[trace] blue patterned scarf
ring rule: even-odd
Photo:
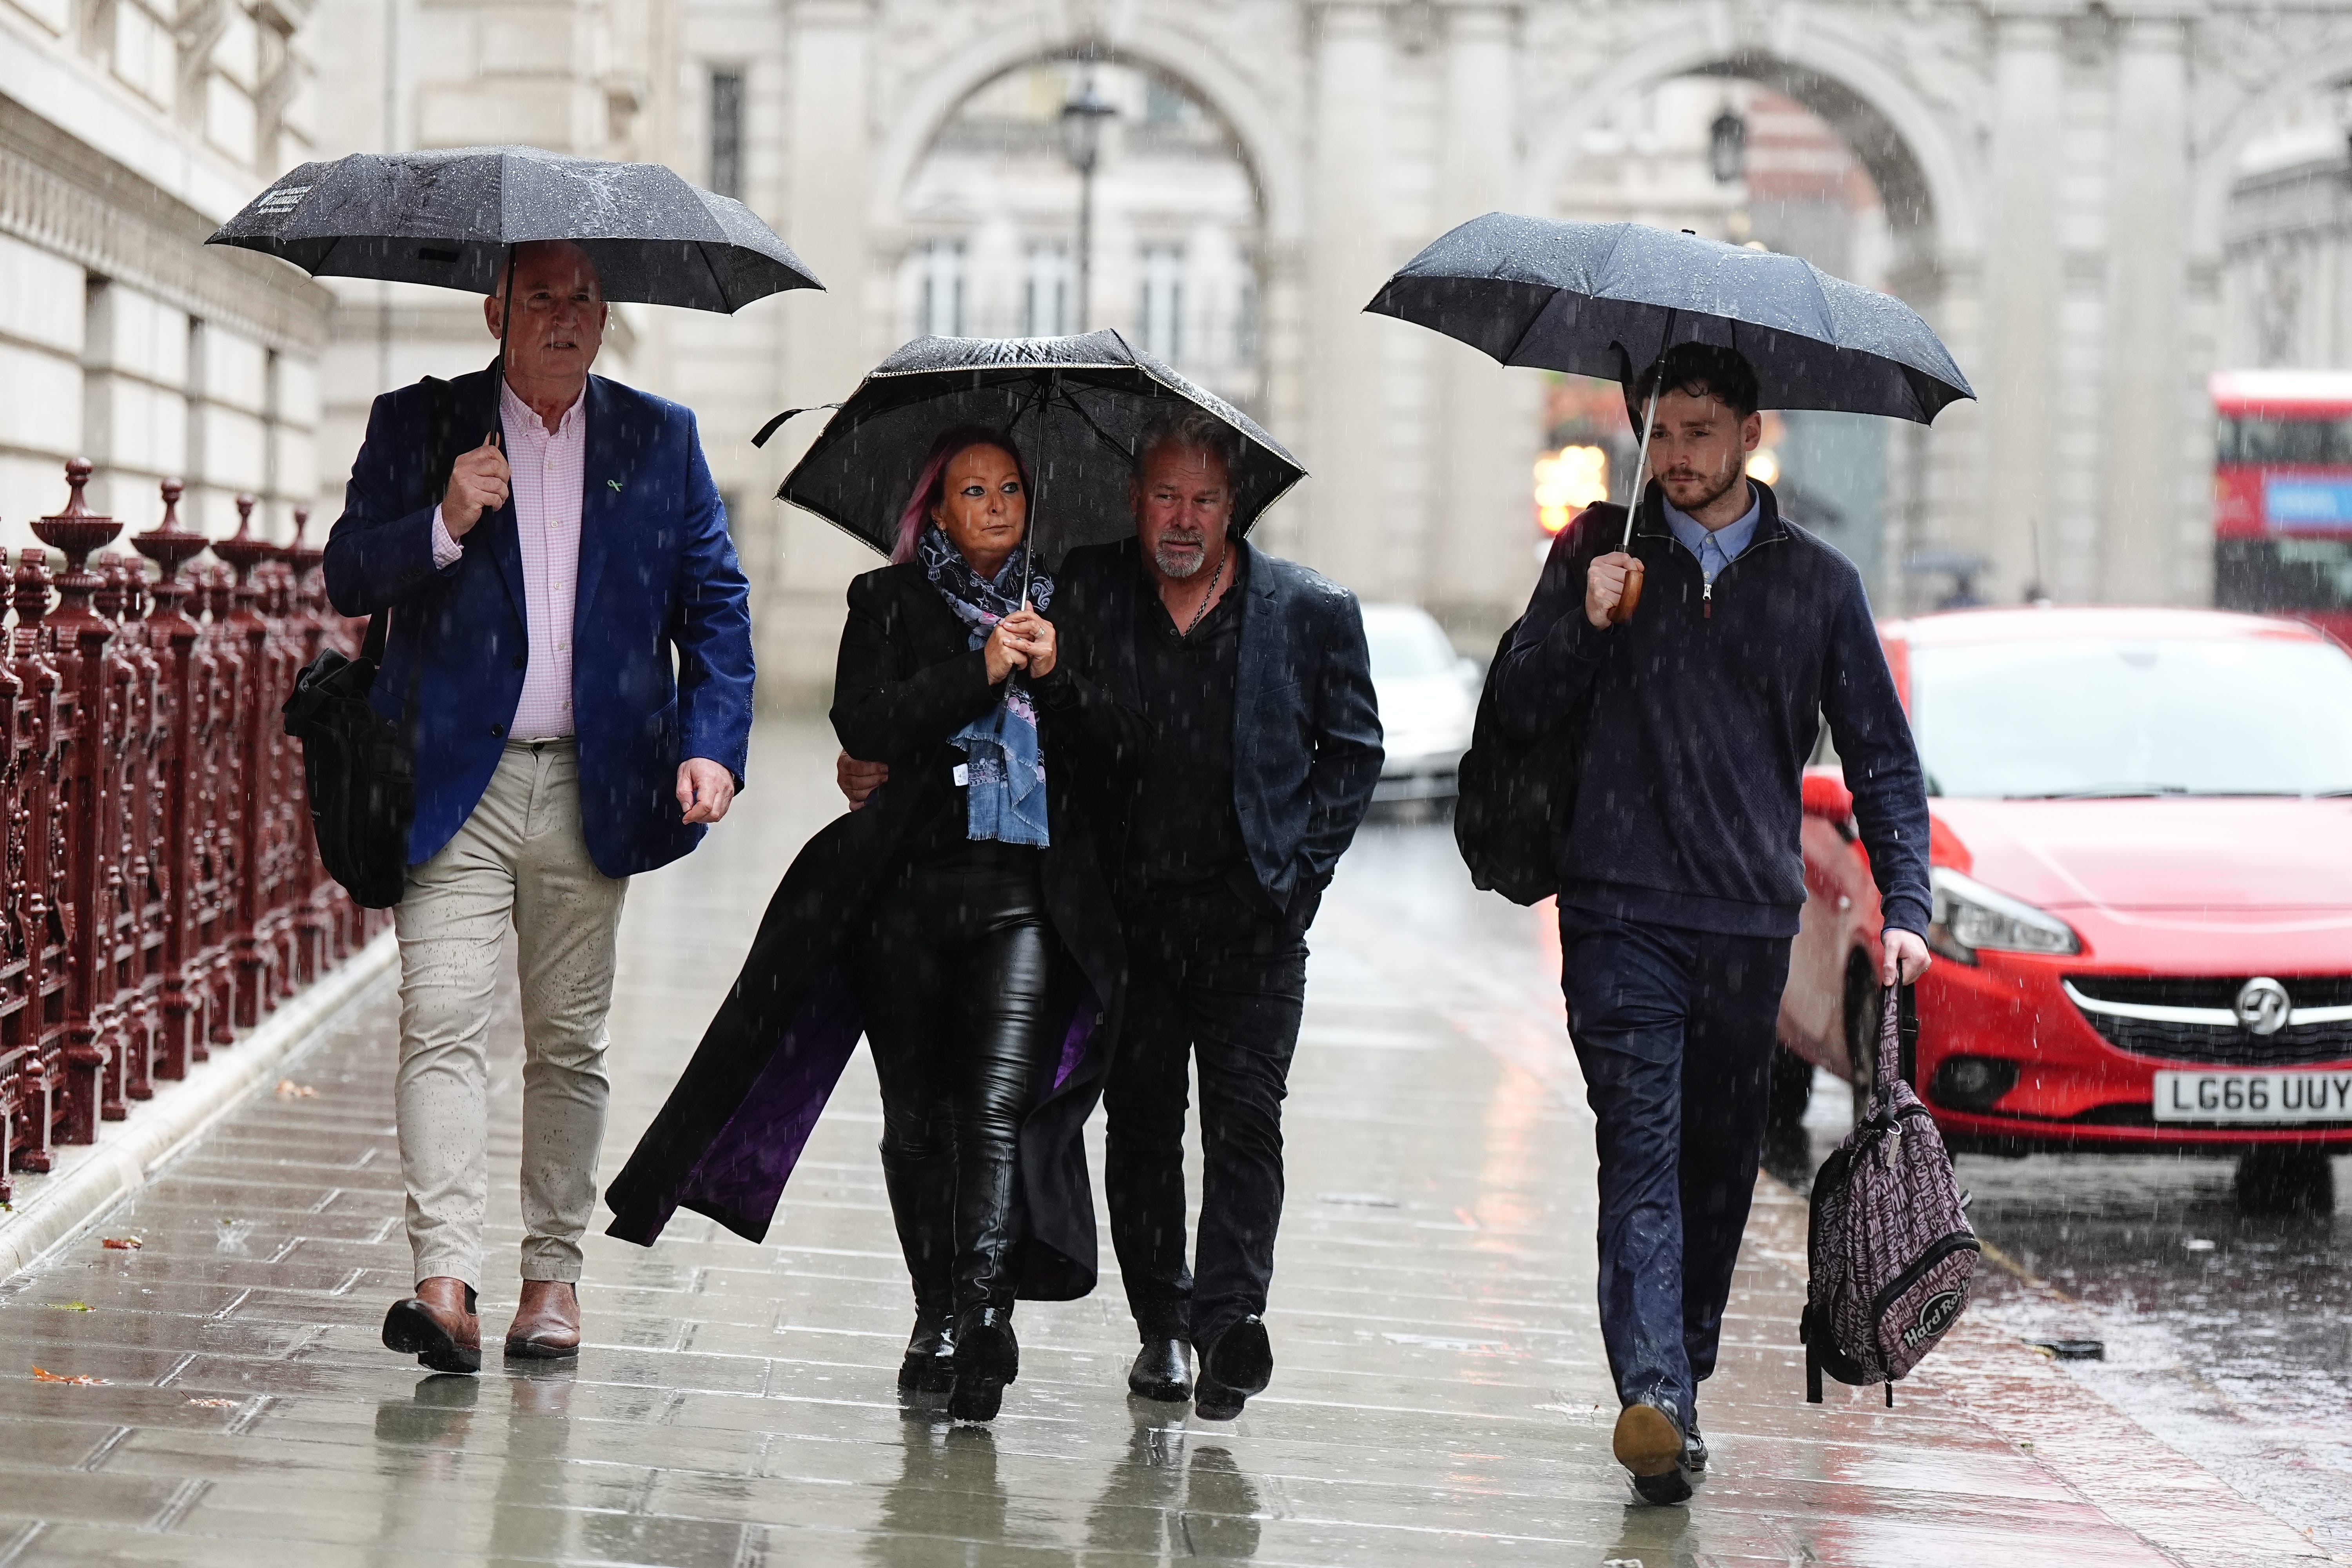
[[[1044,765],[1034,700],[1024,674],[1017,671],[1005,683],[1003,700],[950,738],[967,755],[968,837],[1043,847],[1049,843]],[[992,579],[982,579],[934,522],[924,526],[917,542],[917,558],[934,588],[967,628],[970,648],[980,648],[999,621],[1018,611],[1027,545],[1017,546]],[[1049,607],[1055,584],[1042,571],[1030,578],[1029,603],[1041,612]]]

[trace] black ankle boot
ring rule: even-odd
[[[894,1217],[913,1289],[917,1316],[898,1377],[898,1387],[909,1392],[940,1393],[951,1388],[954,1379],[954,1169],[951,1157],[943,1154],[911,1156],[885,1150],[881,1158]]]
[[[955,1421],[988,1423],[999,1413],[1003,1387],[1018,1378],[1019,1348],[1012,1327],[1010,1310],[983,1306],[961,1315],[956,1323],[953,1388],[950,1402],[950,1415]]]

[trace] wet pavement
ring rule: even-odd
[[[1873,1388],[1806,1407],[1793,1330],[1801,1293],[1802,1205],[1766,1182],[1728,1322],[1723,1370],[1701,1399],[1716,1468],[1689,1509],[1636,1509],[1607,1449],[1613,1408],[1592,1309],[1591,1130],[1561,1026],[1549,921],[1470,889],[1441,826],[1370,828],[1323,906],[1287,1123],[1291,1179],[1273,1309],[1276,1385],[1225,1426],[1124,1396],[1133,1338],[1112,1273],[1087,1301],[1023,1306],[1024,1371],[992,1430],[951,1429],[936,1405],[902,1406],[892,1380],[910,1311],[873,1151],[879,1112],[862,1056],[820,1124],[767,1246],[754,1247],[686,1215],[653,1252],[594,1237],[583,1290],[588,1345],[576,1366],[488,1367],[482,1378],[430,1377],[375,1343],[383,1306],[408,1287],[389,1097],[395,1011],[387,993],[352,1011],[289,1075],[316,1093],[252,1101],[87,1236],[0,1288],[0,1563],[536,1563],[1099,1565],[1171,1563],[1958,1565],[2189,1564],[2236,1568],[2319,1557],[2318,1548],[2018,1344],[2008,1298],[1958,1331],[1885,1410]],[[829,746],[812,726],[771,725],[739,811],[695,858],[633,887],[624,936],[608,1173],[650,1117],[736,965],[777,873],[805,834],[833,813]],[[486,1337],[511,1312],[519,1071],[512,1005],[500,1024]]]

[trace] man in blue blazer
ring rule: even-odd
[[[608,317],[593,263],[577,247],[558,243],[519,247],[509,304],[489,297],[484,317],[494,338],[508,322],[505,368],[404,388],[377,399],[324,560],[331,600],[349,616],[390,611],[389,641],[372,700],[415,737],[416,798],[405,893],[394,914],[404,967],[397,1114],[416,1290],[387,1313],[383,1342],[440,1372],[478,1371],[481,1231],[488,1196],[486,1043],[505,930],[517,932],[525,1041],[520,1303],[504,1347],[509,1358],[577,1354],[582,1236],[593,1209],[608,1090],[604,1064],[619,917],[628,878],[688,854],[741,787],[753,709],[748,594],[690,411],[590,374]]]

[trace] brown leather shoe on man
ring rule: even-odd
[[[382,1334],[383,1345],[395,1352],[415,1354],[419,1363],[439,1373],[475,1373],[480,1370],[481,1359],[476,1290],[454,1277],[433,1277],[418,1282],[415,1296],[398,1301],[388,1310]]]
[[[505,1352],[510,1358],[557,1359],[577,1356],[580,1341],[580,1315],[575,1288],[569,1282],[524,1280],[518,1310],[505,1341]]]

